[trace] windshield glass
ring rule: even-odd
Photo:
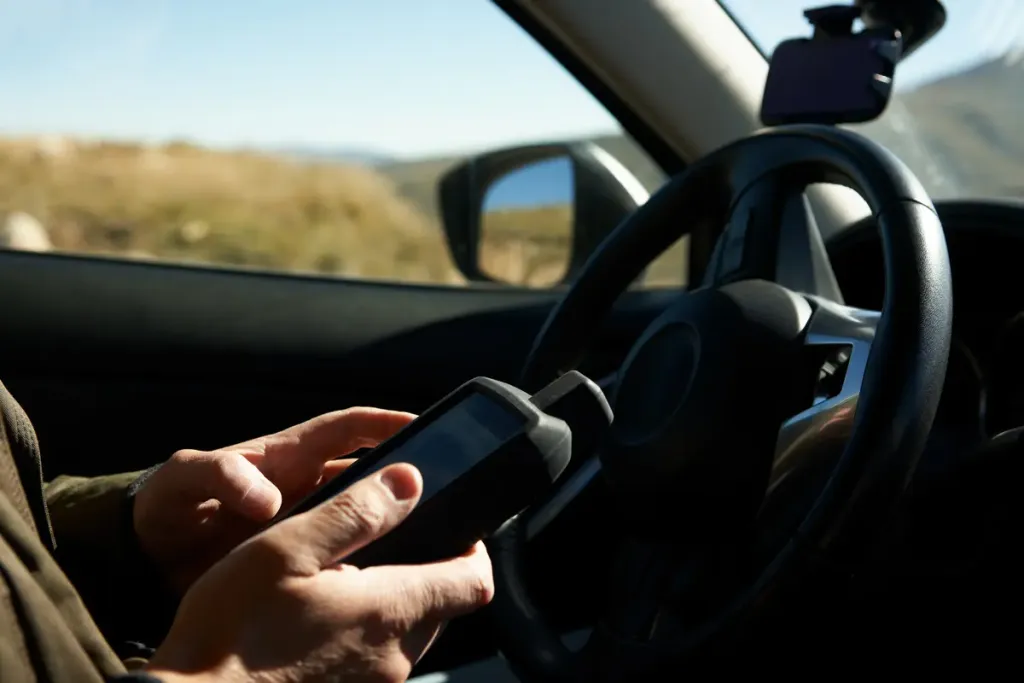
[[[943,29],[896,68],[895,93],[881,119],[852,127],[889,148],[911,167],[933,197],[1024,198],[1024,68],[1024,3],[1017,0],[944,0],[948,19]],[[784,39],[809,35],[811,29],[801,13],[807,8],[829,3],[806,0],[723,0],[723,4],[767,56]]]

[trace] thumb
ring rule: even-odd
[[[303,572],[312,574],[337,563],[345,556],[361,548],[392,530],[404,520],[416,505],[422,493],[423,483],[419,471],[411,464],[399,463],[387,467],[377,473],[359,481],[338,495],[307,512],[276,525],[269,533],[280,534],[299,555],[296,559]]]

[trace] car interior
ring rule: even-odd
[[[469,378],[484,376],[533,390],[574,367],[604,388],[617,416],[602,446],[577,454],[555,491],[489,543],[498,589],[492,606],[451,624],[413,674],[425,680],[628,681],[777,662],[790,671],[903,669],[930,672],[968,663],[977,671],[1012,663],[1021,563],[1013,550],[1024,508],[1017,490],[1024,450],[1024,287],[1012,284],[1024,259],[1024,204],[1019,175],[1002,196],[932,197],[914,165],[847,126],[796,124],[764,128],[758,117],[770,63],[725,4],[712,0],[495,0],[495,4],[599,101],[666,179],[648,191],[631,191],[590,148],[545,143],[510,155],[480,156],[448,174],[438,189],[448,244],[467,286],[422,284],[52,251],[0,250],[0,378],[29,414],[39,435],[46,476],[141,471],[182,448],[208,449],[278,430],[330,410],[361,404],[420,412]],[[546,289],[488,282],[475,255],[483,193],[506,170],[558,153],[576,163],[577,207],[572,259],[563,281]],[[649,265],[682,237],[687,241],[687,283],[682,287],[635,287]],[[961,21],[951,0],[940,23]],[[877,11],[903,2],[850,3]]]

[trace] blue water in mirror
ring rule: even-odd
[[[555,205],[569,204],[573,201],[574,176],[573,165],[567,155],[532,163],[515,170],[495,182],[488,190],[484,198],[483,211],[489,211],[512,208],[517,209]]]

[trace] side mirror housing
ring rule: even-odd
[[[468,159],[447,172],[439,181],[438,194],[441,214],[452,258],[463,275],[472,282],[501,282],[507,284],[550,286],[573,281],[598,244],[627,216],[650,197],[643,184],[613,156],[594,143],[539,144],[499,150]]]

